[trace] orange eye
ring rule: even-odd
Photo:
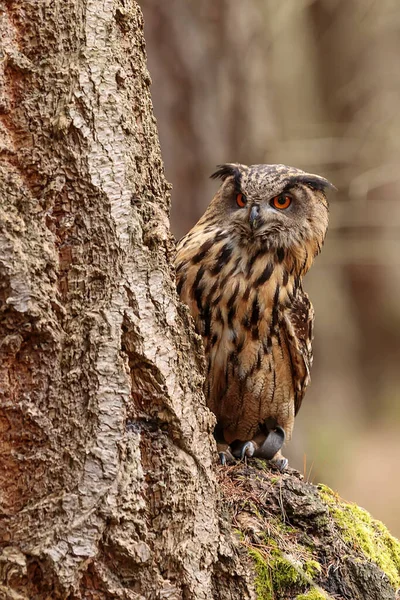
[[[238,193],[236,197],[236,201],[237,205],[241,208],[243,208],[246,206],[247,200],[245,196],[241,193]]]
[[[272,203],[272,204],[275,208],[283,210],[283,209],[287,209],[290,205],[292,201],[291,197],[288,195],[283,194],[273,198]]]

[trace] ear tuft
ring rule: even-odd
[[[240,172],[239,165],[231,163],[226,163],[228,164],[217,165],[217,170],[209,177],[212,179],[220,179],[224,182],[228,176],[233,176],[237,179],[240,178]]]
[[[321,191],[325,192],[327,189],[337,191],[337,188],[330,182],[326,179],[320,176],[316,175],[312,175],[306,174],[307,175],[302,175],[295,178],[298,182],[309,187],[314,190]]]
[[[233,177],[236,190],[239,192],[241,191],[241,185],[242,171],[240,167],[244,168],[241,164],[227,163],[222,165],[218,165],[218,169],[212,174],[210,178],[215,179],[220,179],[224,182],[228,177]]]

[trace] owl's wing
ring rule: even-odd
[[[312,350],[313,327],[314,321],[314,309],[306,293],[299,289],[297,296],[294,300],[291,307],[285,313],[283,323],[283,327],[290,359],[295,393],[295,415],[299,410],[307,387],[310,382],[310,371],[313,359]]]

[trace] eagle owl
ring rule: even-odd
[[[216,414],[217,424],[215,431],[222,463],[234,457],[255,456],[272,460],[279,469],[285,469],[288,462],[280,453],[283,442],[291,438],[295,418],[310,380],[314,310],[302,286],[302,280],[322,247],[328,224],[328,205],[324,191],[333,185],[322,177],[283,165],[260,165],[224,164],[211,177],[222,180],[222,184],[202,217],[189,233],[178,242],[176,258],[177,287],[181,300],[188,305],[198,332],[203,338],[207,367],[205,390],[208,407]]]

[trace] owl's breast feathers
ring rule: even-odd
[[[209,227],[207,232],[200,222],[178,245],[176,262],[178,294],[189,307],[198,331],[203,337],[208,367],[205,385],[205,392],[209,408],[214,412],[223,429],[226,442],[252,439],[266,419],[272,417],[283,427],[290,439],[295,415],[299,409],[310,378],[309,374],[312,361],[311,341],[314,313],[307,295],[302,289],[301,278],[311,265],[315,250],[304,248],[290,255],[282,247],[274,252],[266,247],[244,251],[240,245],[234,243],[226,231]]]

